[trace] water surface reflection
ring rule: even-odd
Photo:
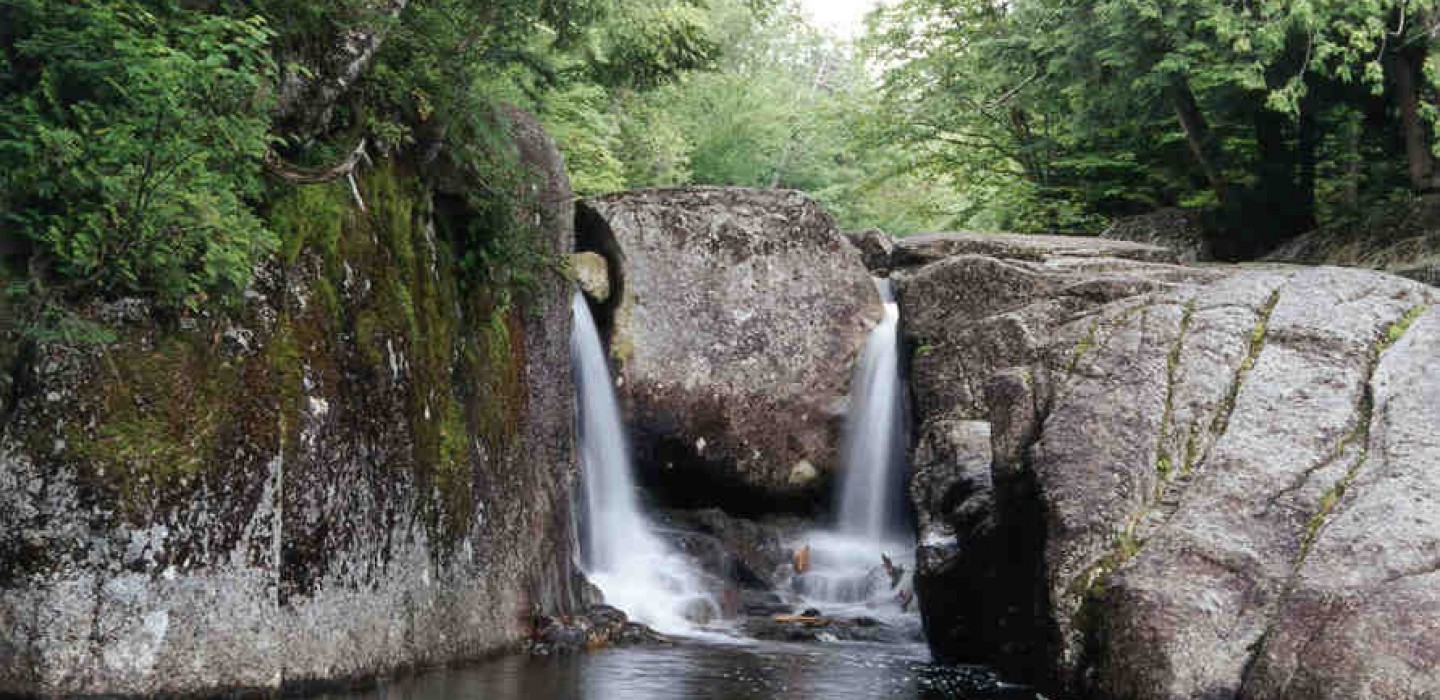
[[[354,694],[321,696],[330,700],[636,700],[654,698],[708,698],[734,700],[772,698],[904,698],[971,697],[934,682],[928,667],[929,654],[923,645],[843,643],[821,644],[752,643],[740,644],[687,643],[675,646],[608,649],[585,655],[555,658],[506,657],[467,668],[443,669],[383,683],[371,690]]]

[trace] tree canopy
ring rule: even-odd
[[[1436,187],[1434,136],[1440,95],[1439,0],[899,0],[878,6],[859,41],[841,41],[807,25],[795,0],[320,0],[77,0],[4,0],[0,16],[0,274],[43,281],[66,294],[145,294],[179,309],[237,297],[255,267],[284,243],[269,210],[293,183],[266,175],[267,163],[322,169],[364,150],[373,157],[437,148],[476,183],[471,207],[484,211],[512,176],[495,107],[508,101],[539,114],[565,153],[577,191],[586,195],[638,187],[697,184],[798,188],[819,198],[847,228],[879,226],[900,234],[947,228],[1094,233],[1117,217],[1173,205],[1202,209],[1224,256],[1254,257],[1306,229],[1357,220]],[[466,261],[494,272],[528,266],[525,241],[497,213],[466,230]],[[335,90],[346,94],[307,102],[305,89]],[[341,37],[374,36],[347,55]],[[365,69],[346,77],[347,60]]]
[[[1433,188],[1433,123],[1437,95],[1431,47],[1438,27],[1433,0],[1165,0],[902,0],[872,18],[872,44],[884,66],[885,97],[900,116],[890,137],[929,151],[928,168],[958,176],[969,187],[993,190],[1001,224],[1022,229],[1094,231],[1108,218],[1161,206],[1196,206],[1208,210],[1232,257],[1252,256],[1322,222],[1336,222],[1403,195]]]

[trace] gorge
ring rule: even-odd
[[[931,697],[1240,698],[1416,698],[1435,691],[1440,660],[1436,443],[1440,291],[1384,273],[1325,267],[1183,264],[1162,247],[1095,238],[946,233],[892,239],[875,230],[846,237],[816,203],[796,191],[697,187],[620,193],[575,202],[553,142],[519,111],[509,129],[534,178],[530,213],[556,266],[508,304],[469,280],[442,237],[471,212],[454,195],[462,180],[418,177],[415,162],[378,161],[356,180],[368,208],[341,206],[334,248],[310,247],[261,271],[241,312],[172,322],[140,300],[97,303],[75,311],[117,329],[114,340],[31,339],[5,363],[14,377],[0,445],[0,695],[43,696],[338,692],[535,697],[858,695]]]
[[[89,0],[0,2],[0,699],[252,697],[397,698],[915,698],[1097,700],[1433,700],[1440,697],[1440,197],[1434,157],[1440,2],[1266,3],[1032,0],[882,2],[855,45],[812,30],[791,0]]]

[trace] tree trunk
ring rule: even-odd
[[[1316,211],[1317,207],[1316,190],[1318,175],[1318,151],[1323,135],[1321,131],[1318,113],[1322,103],[1316,87],[1312,87],[1301,102],[1297,151],[1298,167],[1295,197],[1295,219],[1292,223],[1292,233],[1302,233],[1317,227]]]
[[[1434,163],[1429,147],[1427,129],[1419,113],[1419,82],[1417,78],[1425,57],[1423,49],[1415,50],[1408,49],[1397,52],[1394,67],[1396,99],[1399,107],[1411,188],[1417,192],[1425,191],[1431,187],[1434,170]]]
[[[1241,259],[1252,259],[1268,252],[1278,244],[1314,227],[1313,183],[1310,194],[1306,195],[1302,147],[1314,148],[1317,137],[1313,115],[1307,128],[1302,109],[1301,124],[1295,124],[1285,115],[1259,106],[1254,116],[1258,158],[1255,187],[1247,193],[1239,213],[1244,239],[1237,241]],[[1300,131],[1312,131],[1292,139],[1293,126],[1298,126]]]
[[[1222,154],[1186,78],[1176,77],[1169,90],[1170,98],[1192,154],[1201,168],[1212,190],[1223,206],[1228,197],[1228,186],[1223,173]]]

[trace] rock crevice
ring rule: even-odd
[[[948,588],[972,592],[971,602],[921,600],[936,655],[951,660],[995,663],[1025,679],[1082,697],[1402,698],[1416,688],[1438,688],[1431,661],[1440,651],[1440,633],[1410,621],[1384,631],[1356,616],[1360,607],[1387,619],[1435,608],[1439,596],[1415,588],[1430,576],[1440,530],[1429,514],[1398,522],[1383,515],[1382,498],[1398,500],[1392,480],[1419,487],[1406,500],[1423,505],[1440,496],[1427,481],[1437,442],[1418,427],[1426,411],[1396,412],[1440,391],[1434,372],[1419,368],[1417,347],[1433,332],[1433,289],[1376,273],[1320,268],[1198,268],[1186,280],[1163,263],[1129,261],[1099,282],[1082,278],[1097,273],[1065,255],[1072,281],[1018,287],[1009,280],[1016,266],[1036,265],[1032,249],[1009,261],[988,262],[957,255],[896,273],[910,330],[936,350],[915,365],[922,450],[915,453],[920,495],[946,492],[945,474],[957,485],[987,483],[946,466],[961,452],[930,446],[959,439],[941,428],[957,419],[983,420],[991,436],[989,489],[965,488],[957,503],[917,497],[922,526],[958,537],[954,545],[922,547],[916,586],[933,596]],[[938,270],[966,266],[970,293],[985,286],[985,270],[1002,270],[1007,291],[1028,290],[1001,305],[957,305]],[[1032,567],[1005,567],[1001,542],[1043,552]],[[996,331],[999,315],[1022,320],[1026,332]],[[1109,296],[1074,298],[1061,289],[1104,288]],[[1022,624],[1017,611],[1033,612],[1043,623]],[[932,303],[946,322],[929,325]],[[966,386],[988,385],[979,401]],[[1411,379],[1404,387],[1390,380],[1399,371]],[[1059,267],[1041,255],[1045,275]],[[1400,569],[1419,573],[1387,582]],[[1040,515],[1027,530],[1025,513]],[[942,387],[923,399],[930,382]]]

